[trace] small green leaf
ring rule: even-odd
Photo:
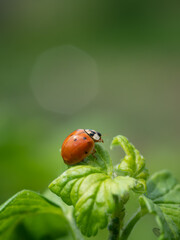
[[[34,192],[26,190],[23,190],[15,195],[2,205],[0,207],[0,240],[8,239],[8,238],[19,223],[22,223],[23,220],[28,217],[36,216],[40,214],[51,214],[51,216],[57,216],[59,220],[63,223],[64,229],[65,230],[61,229],[62,236],[67,235],[68,233],[68,228],[69,224],[60,207],[58,207],[42,196]]]
[[[172,175],[169,171],[164,170],[154,174],[149,180],[147,184],[147,196],[140,196],[139,200],[143,214],[147,213],[147,212],[152,214],[156,216],[156,219],[160,229],[160,235],[159,240],[179,240],[180,238],[180,184],[178,184],[176,179]]]
[[[90,155],[83,161],[76,165],[90,165],[101,169],[101,171],[102,171],[108,174],[108,175],[112,175],[113,168],[111,159],[110,158],[108,151],[107,151],[103,148],[101,144],[97,143],[95,143],[95,148],[96,152],[95,155],[95,159],[92,154]]]
[[[115,137],[114,137],[112,142],[111,144],[111,148],[115,147],[113,146],[118,146],[120,145],[123,149],[126,155],[121,161],[121,163],[117,166],[117,170],[125,173],[125,174],[138,180],[140,184],[144,186],[144,192],[146,189],[146,180],[148,176],[148,171],[145,166],[145,160],[144,158],[136,148],[130,143],[126,137],[120,135]]]

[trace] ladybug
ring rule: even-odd
[[[65,163],[69,165],[72,165],[80,162],[85,158],[91,154],[93,154],[96,152],[95,149],[95,142],[103,142],[102,138],[101,137],[101,133],[98,132],[94,130],[88,129],[78,129],[70,134],[64,141],[62,145],[61,151],[61,155]]]

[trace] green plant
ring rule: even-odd
[[[96,151],[95,158],[91,155],[82,162],[70,167],[61,175],[50,184],[49,189],[59,197],[58,201],[51,200],[34,192],[26,190],[19,192],[0,207],[0,239],[70,239],[83,239],[83,235],[88,237],[95,236],[99,230],[108,226],[109,234],[109,240],[126,240],[139,219],[148,213],[153,214],[159,227],[153,230],[159,240],[180,239],[180,185],[169,171],[164,170],[154,174],[147,181],[148,175],[148,171],[145,166],[145,160],[138,150],[123,136],[117,136],[112,140],[111,148],[120,145],[125,152],[125,156],[117,166],[113,167],[109,154],[100,144],[96,144]],[[140,206],[136,213],[126,222],[124,221],[126,212],[126,205],[130,196],[130,191],[135,192],[139,201]]]

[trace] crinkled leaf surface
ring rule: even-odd
[[[140,200],[141,208],[144,213],[148,212],[156,216],[156,219],[159,226],[161,234],[159,238],[161,240],[180,240],[180,184],[178,184],[176,179],[172,175],[169,171],[163,170],[153,175],[149,180],[147,184],[147,196],[141,196],[139,200]]]
[[[4,240],[5,239],[11,239],[11,235],[13,234],[13,239],[15,239],[15,235],[19,236],[20,232],[18,230],[18,226],[20,223],[21,233],[22,235],[22,228],[24,233],[30,235],[30,230],[34,240],[35,239],[40,239],[40,237],[46,237],[47,233],[49,237],[52,234],[57,237],[68,235],[69,228],[69,224],[60,207],[55,205],[45,198],[38,194],[34,192],[26,190],[23,190],[15,195],[10,199],[2,205],[0,207],[0,239]],[[59,230],[54,226],[50,225],[49,219],[58,221],[59,226]],[[33,233],[32,227],[28,232],[27,227],[31,225],[30,220],[33,223],[37,230],[36,232]],[[37,237],[37,231],[39,235]],[[55,234],[55,230],[57,231]]]
[[[114,137],[112,142],[111,144],[111,148],[115,146],[119,146],[120,145],[123,149],[126,155],[125,156],[117,167],[118,170],[125,173],[125,175],[131,176],[132,177],[138,180],[139,184],[142,184],[145,191],[146,187],[146,180],[148,176],[148,171],[145,166],[145,160],[144,158],[136,148],[130,143],[126,137],[119,135],[115,137]]]
[[[71,167],[67,170],[59,177],[51,183],[49,187],[51,191],[61,197],[66,204],[74,206],[74,214],[76,222],[81,231],[84,235],[89,236],[96,235],[99,228],[103,228],[107,226],[108,220],[108,216],[113,212],[115,207],[114,196],[115,195],[119,197],[123,205],[127,201],[129,196],[129,192],[131,189],[139,192],[144,191],[144,185],[136,179],[128,176],[120,176],[113,178],[112,175],[112,166],[110,158],[108,153],[100,145],[96,144],[96,159],[91,156],[80,164],[75,166]]]

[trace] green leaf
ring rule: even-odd
[[[76,222],[79,227],[81,231],[84,235],[89,236],[96,235],[99,228],[103,228],[107,226],[109,214],[113,212],[115,207],[115,204],[113,196],[116,195],[120,198],[123,204],[125,204],[129,197],[129,193],[130,189],[135,190],[141,187],[136,179],[125,176],[119,176],[113,179],[98,168],[90,166],[74,166],[66,171],[59,177],[50,184],[49,188],[53,192],[62,198],[65,203],[69,205],[73,205],[75,209],[74,213]]]
[[[164,240],[180,240],[180,184],[177,183],[177,181],[169,171],[164,170],[154,174],[149,180],[147,184],[147,196],[140,196],[139,200],[143,214],[147,213],[147,212],[152,214],[156,216],[156,219],[160,229],[160,235],[159,239]]]
[[[61,220],[63,219],[59,216],[60,215],[48,213],[50,214],[42,213],[44,214],[39,214],[29,215],[22,220],[15,228],[8,239],[9,240],[36,240],[49,239],[49,240],[62,238],[63,240],[69,238],[67,239],[72,240],[72,236],[68,233],[67,224]],[[5,239],[7,240],[7,238],[3,238]]]
[[[47,226],[45,219],[47,215],[51,218],[56,218],[56,219],[62,227],[58,232],[62,236],[68,235],[69,224],[60,207],[57,206],[42,196],[34,192],[26,190],[23,190],[15,195],[6,202],[0,207],[0,239],[4,240],[5,239],[9,239],[13,232],[17,230],[18,224],[24,225],[23,221],[26,221],[26,227],[27,225],[27,217],[36,220],[32,216],[37,217],[42,215],[44,216],[39,223],[39,224]],[[42,230],[42,234],[52,234],[47,232]],[[37,228],[37,223],[36,226]]]
[[[138,180],[139,184],[143,185],[144,189],[145,192],[146,188],[146,180],[148,176],[148,171],[145,166],[145,160],[144,158],[136,148],[130,143],[126,137],[119,135],[115,137],[114,137],[112,142],[111,144],[111,148],[115,147],[113,146],[118,146],[120,145],[123,149],[126,155],[125,156],[121,161],[121,163],[117,166],[117,170],[121,172],[124,172],[124,174],[134,178]]]

